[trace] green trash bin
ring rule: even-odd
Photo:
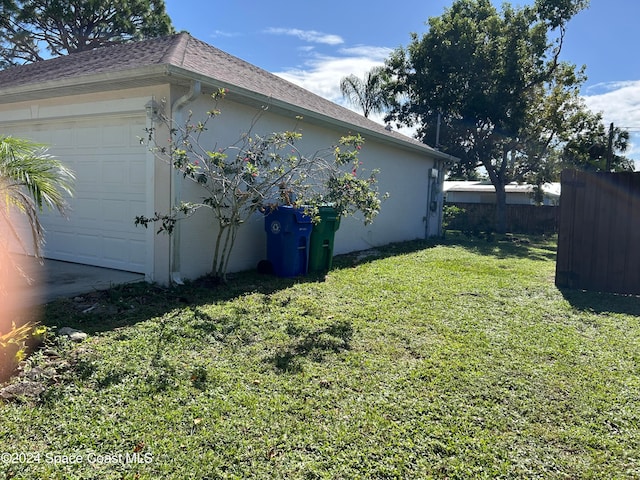
[[[308,270],[309,273],[316,273],[328,271],[331,267],[332,263],[334,244],[334,236],[340,225],[340,218],[336,211],[333,207],[324,206],[319,208],[319,212],[320,222],[314,225],[310,236]]]

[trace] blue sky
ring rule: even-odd
[[[177,31],[186,30],[196,37],[231,54],[285,78],[337,103],[344,104],[338,86],[341,78],[350,74],[361,76],[373,66],[382,63],[392,50],[410,43],[410,32],[421,34],[427,31],[425,23],[429,17],[441,15],[453,0],[406,0],[399,2],[329,0],[304,2],[289,0],[237,0],[226,2],[215,2],[211,0],[165,0],[167,10]],[[586,65],[588,79],[582,91],[589,106],[595,111],[602,111],[606,122],[631,129],[633,146],[628,155],[640,163],[640,56],[636,31],[640,10],[640,2],[633,0],[591,0],[590,8],[580,13],[569,22],[562,58],[577,65]],[[512,1],[513,6],[532,2]]]

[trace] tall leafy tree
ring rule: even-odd
[[[39,61],[51,56],[59,56],[124,42],[165,35],[173,32],[171,21],[166,13],[163,0],[0,0],[0,67]]]
[[[362,110],[364,116],[368,118],[371,113],[381,113],[387,109],[391,104],[385,86],[387,79],[384,66],[378,66],[372,68],[362,79],[353,74],[342,78],[340,84],[341,93],[352,105]]]
[[[612,125],[606,127],[601,115],[586,111],[577,119],[577,126],[575,135],[568,139],[563,149],[563,160],[567,166],[589,171],[634,171],[634,161],[622,155],[628,149],[630,136],[628,131]]]
[[[409,47],[396,50],[387,62],[388,70],[395,80],[392,93],[399,99],[388,118],[417,128],[418,136],[428,143],[434,143],[436,124],[440,123],[439,145],[444,151],[461,158],[465,169],[471,171],[480,166],[484,167],[496,190],[496,228],[502,232],[506,227],[506,199],[505,186],[512,181],[521,181],[533,173],[542,171],[541,165],[551,158],[552,147],[559,140],[566,121],[565,106],[575,99],[577,88],[584,77],[574,66],[560,62],[559,58],[568,20],[587,5],[587,0],[536,0],[533,5],[515,8],[506,2],[499,12],[489,0],[457,0],[442,16],[429,19],[429,31],[420,38],[414,33]]]

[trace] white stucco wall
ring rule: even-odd
[[[419,154],[384,144],[363,134],[365,141],[360,157],[366,170],[379,169],[379,190],[381,194],[389,192],[389,198],[383,203],[381,211],[372,224],[365,226],[362,220],[356,217],[343,218],[335,239],[334,253],[339,254],[383,245],[391,242],[424,238],[427,234],[427,216],[430,222],[429,235],[438,235],[438,212],[428,210],[430,181],[429,177],[430,169],[436,165],[433,160]],[[209,272],[216,233],[210,228],[211,217],[209,211],[200,211],[191,219],[180,224],[180,270],[183,279],[193,279]],[[278,131],[291,130],[297,126],[303,135],[298,147],[304,154],[311,154],[336,144],[341,136],[349,134],[348,130],[334,130],[303,120],[297,121],[293,112],[290,116],[265,111],[253,128],[254,133],[263,135]],[[245,133],[258,112],[256,108],[225,99],[217,105],[222,114],[213,120],[206,133],[209,143],[208,148],[225,147],[237,141],[240,136]],[[266,258],[266,236],[263,216],[257,213],[241,229],[230,261],[229,272],[255,268],[259,261]],[[210,98],[203,94],[197,103],[188,105],[187,109],[193,111],[193,121],[200,120],[211,107]],[[197,186],[187,180],[182,186],[185,197],[191,200],[198,200],[201,194]]]

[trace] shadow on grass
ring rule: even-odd
[[[559,290],[572,307],[580,311],[591,312],[599,314],[608,313],[616,313],[636,316],[640,317],[640,297],[632,295],[625,295],[560,288]]]
[[[143,282],[117,286],[105,291],[96,292],[71,299],[60,299],[44,306],[43,324],[56,328],[66,326],[79,329],[89,334],[109,331],[166,315],[176,310],[188,307],[195,308],[210,304],[226,302],[249,293],[271,294],[296,284],[322,282],[326,275],[322,273],[293,278],[281,278],[252,271],[229,275],[229,283],[222,285],[214,282],[209,278],[205,277],[181,286],[163,287]],[[449,235],[443,239],[406,241],[334,257],[333,269],[344,269],[381,259],[407,254],[441,245],[461,247],[480,254],[493,256],[497,258],[524,257],[545,260],[555,259],[555,242],[547,239],[517,239],[489,241],[473,237],[469,238],[462,235]],[[217,320],[211,318],[212,326]]]
[[[493,256],[500,259],[511,258],[527,258],[533,260],[547,261],[556,259],[557,241],[556,237],[552,236],[507,234],[488,234],[483,237],[471,236],[465,235],[459,232],[450,232],[440,244],[447,245],[456,245],[486,256]]]
[[[290,337],[291,342],[278,350],[274,356],[269,359],[279,372],[298,373],[302,371],[301,359],[309,358],[315,361],[322,361],[326,353],[337,353],[341,351],[350,349],[350,344],[353,334],[353,325],[347,321],[338,321],[324,327],[310,331],[304,326],[290,324],[287,329],[287,333]]]
[[[554,237],[513,235],[492,235],[488,237],[467,236],[458,232],[448,233],[444,238],[425,240],[417,240],[390,244],[383,247],[376,247],[368,250],[336,256],[333,263],[333,269],[347,268],[381,259],[410,253],[439,246],[457,246],[484,256],[492,256],[500,259],[511,258],[525,258],[544,261],[556,261],[556,241]]]
[[[230,276],[229,282],[225,285],[215,284],[206,277],[183,285],[164,287],[144,282],[116,286],[108,290],[90,293],[73,298],[59,299],[44,306],[43,324],[56,328],[66,326],[78,329],[90,334],[114,330],[158,317],[169,315],[174,311],[189,307],[202,314],[196,307],[205,305],[226,302],[248,293],[256,292],[268,295],[282,289],[286,289],[297,283],[311,281],[306,278],[287,279],[267,276],[253,272],[243,272]]]

